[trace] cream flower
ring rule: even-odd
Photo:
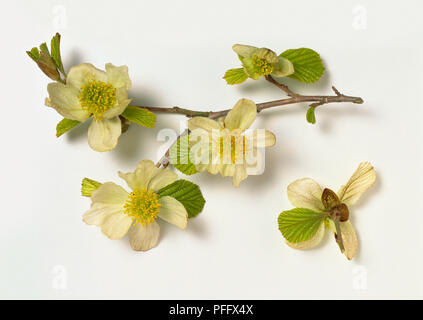
[[[91,64],[84,63],[71,68],[67,76],[65,84],[58,82],[48,84],[49,98],[46,99],[46,105],[55,109],[59,114],[68,119],[83,122],[92,116],[93,120],[88,131],[88,141],[91,148],[97,151],[103,152],[113,150],[117,144],[118,139],[121,134],[121,122],[119,118],[131,101],[128,97],[128,91],[131,86],[131,81],[128,74],[128,68],[125,66],[117,67],[109,63],[105,67],[106,71],[99,70]]]
[[[169,169],[158,169],[151,160],[143,160],[138,165],[135,171],[131,173],[123,173],[119,172],[119,176],[126,181],[132,192],[128,193],[125,189],[111,182],[105,183],[94,187],[91,196],[92,203],[90,209],[83,216],[83,220],[86,224],[99,226],[104,234],[111,239],[121,239],[128,233],[131,247],[137,251],[146,251],[156,246],[159,238],[160,227],[156,220],[159,218],[184,230],[188,220],[188,214],[182,203],[170,196],[159,197],[157,191],[177,180],[177,174]]]
[[[327,188],[323,190],[317,182],[309,178],[300,179],[295,181],[288,186],[287,193],[291,204],[297,208],[302,208],[309,209],[317,213],[321,213],[326,216],[325,222],[320,224],[314,236],[308,240],[300,242],[294,243],[287,242],[288,245],[296,249],[309,249],[318,245],[323,239],[325,232],[325,225],[333,232],[342,251],[349,260],[353,258],[357,251],[358,247],[358,242],[355,230],[352,224],[349,220],[349,208],[355,204],[366,190],[367,190],[376,182],[376,175],[374,169],[369,162],[363,162],[345,185],[341,187],[337,194]],[[342,241],[340,241],[339,232],[342,236]],[[338,231],[336,225],[339,225]]]
[[[247,178],[248,174],[259,174],[262,166],[262,158],[257,148],[273,146],[276,140],[274,134],[266,130],[257,130],[252,133],[252,137],[244,134],[244,131],[248,129],[255,120],[257,112],[256,104],[252,101],[247,99],[240,99],[226,117],[215,120],[204,117],[194,117],[188,121],[188,127],[190,131],[191,158],[198,158],[198,150],[202,151],[200,159],[195,162],[197,170],[201,172],[206,170],[211,174],[216,174],[220,173],[222,177],[233,176],[233,185],[238,188],[242,180]]]

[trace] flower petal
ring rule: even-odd
[[[102,232],[109,238],[113,240],[121,239],[125,236],[132,224],[133,220],[132,218],[122,212],[123,213],[117,213],[107,216],[104,220],[101,226]]]
[[[76,66],[71,67],[68,73],[66,80],[67,85],[75,86],[78,90],[90,81],[101,81],[107,83],[108,79],[106,72],[103,71],[96,68],[91,64],[87,63],[83,63]]]
[[[345,249],[344,253],[348,260],[351,260],[355,255],[358,249],[358,241],[355,229],[350,221],[345,221],[347,222],[340,222],[340,227],[342,236],[343,244]]]
[[[105,119],[109,119],[118,116],[123,113],[132,100],[128,98],[128,94],[126,88],[121,87],[123,88],[120,88],[116,89],[116,92],[117,102],[115,106],[105,112],[104,111],[103,118]]]
[[[278,62],[274,64],[274,69],[272,73],[273,76],[280,77],[285,77],[294,73],[295,71],[292,62],[287,59],[282,57],[278,57]]]
[[[148,189],[153,189],[151,190],[157,191],[166,186],[176,181],[178,177],[178,175],[173,171],[169,169],[159,169],[160,171],[153,177],[148,185]]]
[[[124,65],[125,66],[121,66],[117,67],[110,63],[105,64],[106,73],[108,78],[108,82],[109,82],[116,88],[122,88],[122,87],[128,90],[131,88],[132,84],[128,72],[128,67]]]
[[[195,117],[188,120],[188,127],[190,131],[193,131],[197,129],[201,129],[205,130],[210,133],[214,130],[219,130],[222,128],[220,124],[216,121],[212,119],[204,117]]]
[[[128,185],[132,190],[144,188],[148,188],[149,184],[153,177],[159,173],[162,169],[157,168],[154,163],[150,160],[143,160],[139,162],[139,163],[135,171],[126,173],[120,172],[118,173],[121,178],[125,180]]]
[[[118,142],[118,138],[120,137],[121,133],[121,122],[119,117],[109,119],[97,120],[93,120],[89,128],[88,133],[88,141],[91,148],[96,151],[102,152],[109,151],[115,148]]]
[[[139,224],[132,226],[129,231],[129,238],[130,244],[133,250],[138,251],[146,251],[156,246],[158,242],[160,231],[160,226],[156,221],[146,226],[143,226]]]
[[[158,216],[169,223],[173,224],[181,229],[185,229],[187,225],[188,219],[188,214],[184,206],[179,201],[172,197],[168,196],[165,196],[161,198],[160,197],[159,202],[161,205]]]
[[[225,127],[229,129],[229,130],[240,129],[244,131],[249,128],[256,118],[257,110],[256,104],[252,101],[247,99],[240,99],[231,110],[226,117],[224,121],[225,123]]]
[[[80,105],[78,97],[80,92],[74,87],[65,85],[61,83],[49,83],[47,89],[50,97],[46,101],[46,105],[55,109],[59,114],[68,119],[75,120],[82,122],[86,120],[89,116],[88,112],[82,109]]]
[[[235,187],[239,187],[241,182],[247,178],[248,177],[246,169],[246,164],[241,164],[243,165],[235,165],[235,168],[233,178],[233,184]]]
[[[102,203],[116,205],[123,205],[126,201],[129,195],[125,189],[118,185],[112,182],[107,182],[102,184],[99,188],[93,191],[91,198],[93,203]]]
[[[256,130],[252,133],[253,135],[252,139],[253,141],[253,146],[256,147],[270,147],[276,144],[276,139],[275,135],[271,132],[267,130],[265,130],[259,129],[261,130]]]
[[[340,200],[348,206],[354,205],[359,199],[365,191],[369,189],[376,181],[376,175],[373,166],[368,162],[362,162],[359,166],[347,183],[347,184],[341,187],[338,193]]]
[[[258,58],[264,59],[269,63],[277,63],[279,60],[277,54],[273,51],[267,48],[260,48],[253,54],[257,55]]]
[[[224,177],[233,176],[235,172],[235,165],[233,164],[225,164],[221,167],[220,172],[223,178]]]
[[[318,230],[314,236],[310,239],[309,240],[297,243],[291,243],[288,241],[285,242],[292,248],[300,250],[305,250],[310,249],[318,245],[323,240],[325,233],[325,224],[323,223],[322,222]]]
[[[317,211],[324,211],[323,205],[321,201],[321,197],[323,192],[320,186],[317,182],[310,178],[304,178],[295,181],[290,184],[287,189],[287,194],[290,201],[292,205],[298,208],[305,208]]]
[[[93,203],[90,209],[83,214],[83,220],[86,224],[91,225],[101,226],[106,218],[111,215],[118,213],[123,213],[123,206],[104,203]]]
[[[232,46],[233,51],[239,55],[243,57],[248,57],[254,54],[258,49],[257,47],[246,45],[244,45],[236,44]]]

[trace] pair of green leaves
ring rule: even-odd
[[[186,180],[181,179],[174,182],[156,192],[160,196],[158,197],[170,196],[174,198],[180,202],[185,208],[188,214],[188,218],[193,218],[197,216],[203,209],[205,204],[205,200],[198,185]],[[102,184],[88,178],[84,178],[82,182],[81,194],[87,197],[91,197],[93,191],[97,190]]]
[[[43,72],[45,74],[51,79],[55,81],[63,81],[60,74],[66,76],[61,57],[60,48],[60,41],[61,37],[59,33],[55,33],[57,34],[51,39],[51,53],[46,43],[42,43],[39,48],[35,47],[28,51],[27,52],[28,56],[34,61]]]
[[[295,72],[287,77],[306,83],[312,83],[318,81],[322,76],[324,72],[324,67],[319,54],[313,50],[308,48],[300,48],[298,49],[289,49],[280,54],[280,57],[287,59],[293,64]],[[224,78],[229,85],[239,84],[247,80],[248,76],[245,72],[243,68],[239,68],[235,69],[230,69],[225,73]]]
[[[279,216],[278,221],[279,229],[286,240],[292,243],[297,243],[309,240],[316,234],[318,230],[321,225],[325,220],[328,214],[316,212],[312,210],[304,208],[296,208],[291,210],[282,212]]]
[[[128,120],[133,123],[149,128],[153,128],[155,124],[156,120],[156,115],[148,110],[133,106],[128,106],[125,110],[121,115],[124,118]],[[59,137],[70,130],[82,122],[65,118],[57,124],[56,129],[56,136]]]

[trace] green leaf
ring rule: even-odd
[[[40,54],[38,49],[39,48],[35,47],[30,50],[31,51],[26,51],[28,55],[33,61],[37,62],[39,58]]]
[[[223,78],[224,78],[229,85],[239,84],[247,80],[248,79],[248,75],[245,72],[243,68],[239,68],[235,69],[231,69],[227,70]]]
[[[308,122],[312,124],[315,124],[316,122],[315,111],[315,107],[309,107],[309,110],[308,108],[306,116],[307,122]]]
[[[48,47],[46,43],[42,43],[40,46],[41,53],[42,52],[43,52],[47,55],[50,56],[50,53]]]
[[[155,124],[156,120],[156,115],[153,113],[145,109],[133,106],[128,106],[122,114],[123,117],[132,122],[148,128],[153,128]]]
[[[72,129],[79,124],[80,124],[80,122],[76,120],[72,120],[65,118],[59,122],[56,127],[56,137],[59,137],[68,131]]]
[[[296,208],[291,210],[282,212],[279,216],[278,220],[279,228],[281,232],[285,239],[292,243],[296,243],[305,241],[311,239],[316,233],[323,222],[326,216],[324,214],[307,209],[303,208]]]
[[[189,135],[186,135],[179,138],[174,144],[170,150],[169,159],[170,157],[170,162],[176,169],[180,171],[186,175],[192,175],[198,173],[198,172],[194,164],[190,161],[189,156]]]
[[[60,48],[60,41],[61,37],[59,33],[55,33],[57,34],[52,38],[51,43],[51,56],[57,67],[62,73],[63,74],[65,74],[61,57]]]
[[[322,76],[324,72],[324,67],[321,59],[319,54],[312,49],[304,48],[300,48],[298,49],[291,49],[287,50],[280,55],[281,56],[289,60],[293,63],[295,72],[289,76],[289,77],[302,82],[309,83],[315,82],[319,80]]]
[[[205,204],[205,200],[203,197],[199,187],[195,184],[189,181],[185,180],[177,180],[177,181],[161,189],[157,192],[159,197],[170,196],[181,202],[187,211],[189,219],[198,215],[203,209]]]
[[[84,178],[82,182],[82,186],[81,191],[82,196],[91,197],[93,191],[94,191],[99,188],[102,184],[96,181],[92,180],[88,178]]]

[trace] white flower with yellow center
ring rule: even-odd
[[[128,97],[128,91],[131,86],[131,81],[128,74],[128,68],[125,66],[117,67],[109,63],[105,67],[106,71],[99,70],[91,64],[84,63],[71,68],[66,78],[66,84],[58,82],[48,84],[49,98],[46,99],[46,105],[53,108],[61,115],[67,119],[83,122],[92,116],[93,120],[88,131],[88,142],[92,149],[102,152],[114,149],[117,144],[122,129],[119,115],[122,114],[131,101]]]
[[[177,174],[169,169],[158,169],[151,160],[142,160],[133,173],[123,173],[119,172],[119,176],[126,181],[132,192],[128,193],[124,188],[111,182],[102,184],[92,192],[91,197],[92,202],[91,207],[83,216],[83,220],[86,224],[99,226],[104,234],[111,239],[121,239],[128,233],[131,247],[137,251],[146,251],[156,246],[158,241],[160,228],[157,222],[159,218],[182,229],[187,226],[188,214],[182,203],[170,196],[159,197],[157,191],[177,180]]]
[[[318,231],[308,240],[294,243],[287,240],[287,244],[293,248],[298,249],[309,249],[318,245],[323,239],[325,232],[325,227],[327,227],[333,232],[341,250],[350,261],[357,252],[358,246],[358,241],[355,229],[349,219],[350,214],[349,209],[359,200],[363,193],[371,187],[376,182],[376,176],[373,166],[368,162],[362,162],[347,183],[340,188],[337,194],[327,188],[323,190],[317,182],[310,178],[299,179],[289,185],[287,191],[288,197],[291,203],[296,209],[284,212],[279,216],[279,228],[285,237],[300,238],[299,229],[291,228],[287,228],[289,225],[294,226],[295,223],[304,223],[306,233],[311,227]],[[301,209],[306,209],[302,212],[301,213]],[[307,209],[310,210],[307,214]]]
[[[196,167],[199,172],[207,170],[211,174],[216,174],[220,173],[223,177],[233,176],[233,185],[238,188],[240,184],[249,174],[258,174],[262,168],[262,157],[258,149],[275,145],[276,138],[274,134],[266,130],[257,130],[248,136],[243,133],[252,125],[256,118],[257,110],[256,104],[252,101],[247,99],[240,99],[226,117],[222,118],[217,121],[206,117],[194,117],[188,121],[188,127],[191,132],[190,137],[192,137],[191,152],[195,155],[198,149],[206,150],[206,154],[201,156],[201,160],[196,162]],[[198,138],[202,138],[197,143]]]

